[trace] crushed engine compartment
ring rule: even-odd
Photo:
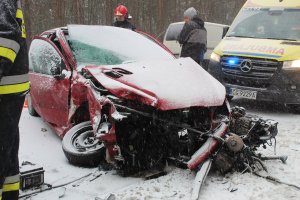
[[[209,134],[219,125],[221,118],[225,121],[229,113],[224,102],[222,109],[218,108],[195,107],[166,111],[157,110],[150,106],[140,105],[135,102],[126,101],[122,101],[122,105],[117,104],[121,102],[113,102],[121,115],[126,117],[121,120],[115,122],[116,146],[114,147],[118,150],[118,155],[114,157],[115,162],[114,165],[122,175],[129,175],[141,171],[151,169],[163,169],[167,161],[174,161],[179,167],[187,168],[187,163],[191,158],[194,153],[207,139]]]
[[[266,158],[256,152],[259,147],[272,146],[272,140],[276,141],[277,129],[277,122],[270,120],[265,120],[258,116],[246,114],[245,108],[239,107],[233,107],[230,113],[226,113],[225,105],[216,109],[212,108],[201,108],[197,107],[188,109],[181,109],[169,111],[159,111],[150,107],[129,102],[124,103],[116,102],[114,104],[122,116],[126,116],[121,120],[115,122],[116,145],[114,147],[116,154],[114,158],[113,166],[121,175],[126,176],[138,173],[142,171],[154,169],[163,170],[166,163],[170,162],[182,168],[196,169],[196,167],[191,167],[190,162],[196,162],[200,164],[204,161],[198,159],[212,159],[216,169],[223,173],[229,172],[230,170],[245,171],[252,171],[260,165],[261,168],[266,169],[262,161]],[[223,135],[219,136],[213,134],[222,124],[227,127],[226,131]],[[277,159],[284,159],[281,156]],[[198,156],[200,158],[193,159]],[[214,148],[209,148],[214,145]]]

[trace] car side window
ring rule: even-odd
[[[184,24],[172,24],[174,25],[170,25],[167,31],[166,40],[167,41],[177,40],[178,37],[182,29]]]
[[[36,39],[32,41],[29,52],[29,67],[31,71],[48,75],[52,75],[51,74],[50,68],[57,66],[61,67],[62,65],[62,59],[59,54],[56,50],[51,44],[46,41],[40,39]]]

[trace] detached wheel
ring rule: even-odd
[[[105,149],[104,144],[95,138],[94,135],[91,122],[82,122],[69,130],[64,137],[62,143],[62,148],[65,155],[71,164],[80,166],[93,167],[98,165],[105,157]]]
[[[28,106],[28,111],[31,116],[38,117],[39,116],[35,109],[34,108],[32,104],[32,102],[30,94],[29,93],[26,97]]]

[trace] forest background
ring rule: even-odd
[[[245,2],[245,0],[22,0],[28,42],[30,42],[31,37],[51,28],[66,26],[68,24],[80,24],[103,25],[111,25],[113,21],[113,11],[118,4],[122,3],[127,7],[132,18],[131,22],[139,29],[149,33],[158,39],[162,40],[165,31],[170,23],[184,20],[183,19],[183,12],[188,8],[194,6],[199,12],[199,16],[205,21],[226,24],[230,25],[239,10]]]

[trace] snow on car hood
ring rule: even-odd
[[[130,63],[117,65],[100,67],[90,66],[84,68],[89,71],[96,80],[113,94],[119,97],[141,101],[143,103],[154,106],[161,110],[168,110],[196,106],[205,106],[205,107],[222,105],[225,99],[225,89],[223,85],[215,79],[194,61],[190,58],[180,58],[180,59],[157,61],[150,61]]]

